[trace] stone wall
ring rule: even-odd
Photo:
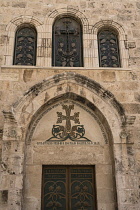
[[[98,0],[38,0],[32,0],[28,1],[24,0],[15,1],[7,0],[0,0],[0,18],[1,16],[0,31],[1,35],[0,42],[1,49],[0,54],[0,61],[1,65],[0,74],[0,157],[1,162],[0,175],[0,206],[3,210],[8,209],[12,210],[34,208],[40,210],[40,201],[34,206],[34,199],[40,199],[38,195],[29,195],[27,192],[27,184],[24,178],[26,174],[30,174],[30,167],[28,166],[28,173],[26,171],[26,150],[30,149],[25,143],[28,127],[37,111],[44,104],[51,100],[55,100],[62,95],[68,93],[74,93],[88,100],[98,108],[104,117],[108,124],[108,128],[105,128],[110,135],[112,152],[112,162],[114,173],[118,201],[118,210],[138,210],[140,203],[139,192],[140,150],[140,69],[140,4],[138,0],[112,0],[106,1]],[[64,14],[68,14],[80,19],[83,25],[84,67],[77,68],[51,67],[52,25],[56,17]],[[18,26],[23,23],[31,23],[36,27],[38,35],[37,46],[37,66],[13,66],[13,56],[15,32]],[[98,55],[97,36],[98,31],[102,26],[113,27],[118,31],[122,68],[103,68],[99,67]],[[98,206],[98,210],[115,209],[114,205],[108,207],[108,204],[101,202],[103,204]],[[42,164],[48,164],[44,160],[36,166],[32,166],[35,173],[37,167],[41,169]],[[90,162],[87,157],[84,164],[96,164],[94,160]],[[64,156],[67,149],[66,145],[58,148],[64,150]],[[27,201],[26,208],[21,205],[29,198],[29,202]],[[82,148],[77,145],[78,151],[82,153]],[[61,163],[62,164],[73,164],[73,162],[69,162]],[[28,195],[24,196],[25,188]],[[77,160],[76,164],[81,164],[81,162]],[[55,160],[52,164],[58,164]]]

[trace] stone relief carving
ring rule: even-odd
[[[65,126],[59,125],[53,125],[52,131],[52,135],[54,135],[46,141],[67,141],[65,140],[70,139],[72,141],[92,141],[90,140],[84,136],[85,134],[85,132],[84,125],[79,125],[71,126],[71,121],[74,121],[75,124],[80,124],[79,117],[80,112],[75,112],[73,116],[71,114],[71,110],[75,109],[74,108],[74,104],[72,105],[68,105],[62,104],[63,111],[64,109],[66,113],[66,115],[63,115],[62,112],[57,112],[58,120],[57,118],[57,123],[62,123],[63,120],[67,121],[66,122]]]
[[[51,132],[49,131],[51,136],[45,140],[37,142],[38,145],[51,144],[52,142],[57,143],[61,142],[61,143],[65,142],[67,143],[69,142],[79,144],[80,142],[86,144],[99,144],[99,142],[93,140],[94,138],[94,133],[91,140],[89,136],[86,135],[86,131],[84,123],[84,119],[80,125],[80,121],[79,118],[80,116],[82,120],[82,116],[81,113],[76,111],[72,115],[71,111],[74,111],[75,106],[78,106],[80,110],[81,108],[89,114],[96,122],[100,128],[105,144],[109,143],[108,142],[108,138],[104,127],[96,115],[91,111],[83,105],[77,102],[70,100],[66,99],[68,100],[61,101],[56,104],[50,106],[41,113],[33,120],[33,124],[30,127],[29,134],[27,137],[27,142],[30,143],[34,134],[36,128],[40,120],[50,111],[58,107],[62,107],[62,109],[65,112],[61,111],[56,111],[56,113],[57,121],[55,118],[56,124],[52,122]],[[93,125],[94,127],[94,122]]]

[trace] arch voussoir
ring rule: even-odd
[[[13,105],[12,111],[17,122],[27,129],[28,126],[32,118],[39,109],[45,104],[49,104],[53,99],[54,103],[57,97],[61,100],[62,96],[68,94],[69,98],[73,94],[82,97],[84,93],[84,98],[100,110],[100,111],[104,116],[112,129],[116,134],[116,130],[120,130],[125,123],[126,118],[124,110],[121,104],[117,101],[112,93],[105,89],[98,83],[82,75],[70,72],[59,74],[49,78],[35,85],[28,90],[20,100]]]

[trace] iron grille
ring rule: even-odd
[[[119,52],[118,37],[116,33],[114,31],[110,30],[102,30],[98,35],[98,45],[99,57],[99,61],[100,67],[120,67],[120,59]]]
[[[82,55],[82,29],[80,23],[76,20],[72,18],[68,17],[63,17],[63,18],[56,20],[56,21],[53,27],[53,61],[52,65],[54,66],[73,67],[78,67],[83,66]]]
[[[34,28],[30,27],[22,27],[16,32],[15,43],[14,61],[14,65],[35,65],[36,63],[36,41],[37,37],[36,30]]]

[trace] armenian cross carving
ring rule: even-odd
[[[88,138],[84,137],[85,133],[84,125],[76,125],[72,126],[71,121],[72,121],[76,124],[80,124],[79,117],[79,112],[75,112],[74,115],[71,115],[71,111],[74,110],[74,105],[67,105],[63,104],[62,107],[63,110],[65,110],[66,115],[63,115],[62,112],[57,112],[58,120],[57,118],[57,125],[55,125],[54,124],[52,130],[52,134],[53,136],[46,141],[67,141],[65,140],[70,139],[72,141],[91,141]],[[59,125],[58,124],[61,124],[64,120],[66,121],[65,126],[63,125]]]

